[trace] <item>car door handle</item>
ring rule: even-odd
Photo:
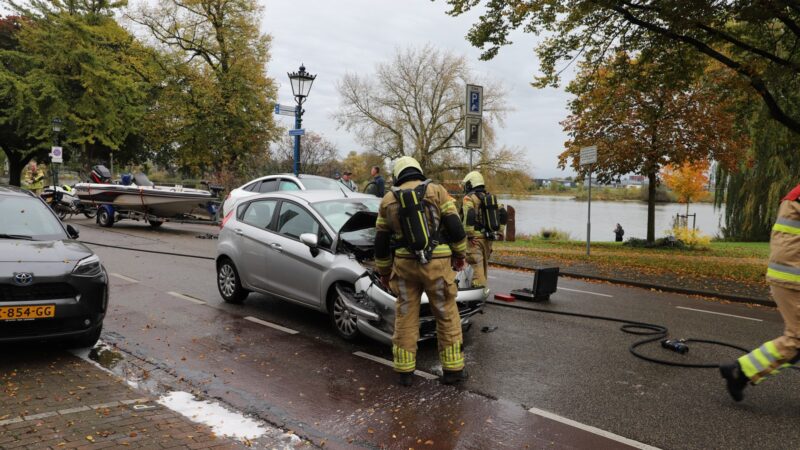
[[[283,251],[282,250],[282,246],[278,243],[272,243],[268,245],[273,248],[275,250],[279,252]]]
[[[238,235],[243,235],[243,233],[242,229],[238,228],[234,229],[234,232]]]

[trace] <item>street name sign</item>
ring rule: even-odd
[[[53,163],[63,163],[63,148],[59,146],[53,146],[52,148],[51,146],[51,151],[50,155],[52,164]]]
[[[597,146],[590,146],[581,148],[580,153],[580,165],[593,164],[597,162]]]
[[[466,84],[466,115],[480,118],[482,117],[483,105],[483,87],[478,85]]]
[[[305,130],[303,129],[290,129],[289,131],[289,135],[292,136],[301,136],[305,134]]]
[[[276,115],[295,116],[297,107],[295,106],[288,106],[284,105],[276,104],[274,108],[274,112]]]

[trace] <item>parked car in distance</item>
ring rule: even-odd
[[[296,176],[292,174],[277,174],[260,177],[232,190],[225,199],[222,209],[222,216],[223,218],[240,199],[259,194],[278,191],[317,190],[329,190],[342,191],[342,184],[333,179],[320,176],[300,174]]]
[[[395,298],[380,282],[374,271],[374,251],[375,225],[380,199],[367,194],[311,190],[262,194],[241,200],[225,218],[219,236],[217,262],[217,285],[222,298],[228,303],[241,303],[251,291],[272,295],[328,314],[334,330],[345,339],[353,339],[362,334],[384,343],[390,343],[394,327]],[[469,318],[483,308],[488,292],[482,288],[472,288],[469,273],[459,272],[458,283],[470,286],[459,290],[457,301],[463,327],[469,325]],[[420,314],[420,337],[424,339],[435,337],[435,320],[427,299],[423,295]]]
[[[56,340],[80,347],[93,346],[99,338],[108,302],[108,276],[99,258],[90,248],[77,241],[78,231],[71,225],[64,226],[52,210],[38,197],[27,191],[12,187],[0,186],[0,344],[23,341]]]

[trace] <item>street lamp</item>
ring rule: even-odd
[[[301,130],[303,110],[302,106],[308,96],[316,76],[307,73],[305,67],[301,64],[298,72],[292,73],[288,73],[292,89],[297,105],[295,109],[295,130]],[[301,132],[297,131],[294,135],[295,139],[294,146],[294,160],[293,171],[295,176],[299,174],[300,168],[300,144]]]
[[[61,150],[59,147],[59,135],[62,129],[62,121],[59,117],[52,120],[52,129],[54,137],[54,145],[52,150],[51,148],[51,169],[53,176],[53,198],[54,202],[58,200],[57,196],[58,174],[57,162],[62,157]]]

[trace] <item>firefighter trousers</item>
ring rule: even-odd
[[[473,273],[472,278],[472,286],[479,287],[487,287],[488,265],[492,250],[492,242],[482,237],[480,238],[473,238],[469,240],[467,254],[467,262],[471,265]]]
[[[419,322],[421,293],[426,293],[429,300],[429,308],[435,318],[439,352],[443,370],[456,371],[464,368],[464,358],[461,346],[463,341],[460,317],[456,303],[457,287],[455,280],[455,273],[451,266],[451,259],[447,258],[434,258],[427,264],[421,264],[415,259],[395,258],[389,285],[396,296],[396,311],[393,344],[394,367],[397,372],[414,372],[416,364],[417,343],[419,339],[420,323]]]
[[[800,337],[798,327],[800,320],[800,291],[772,285],[771,292],[784,322],[784,334],[777,338],[764,344],[750,353],[739,358],[739,363],[744,373],[753,384],[759,384],[767,375],[775,374],[781,370],[794,364],[800,357]]]

